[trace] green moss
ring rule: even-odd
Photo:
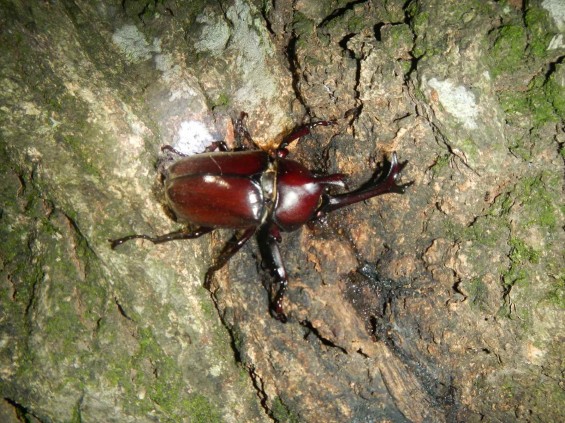
[[[410,61],[406,60],[402,60],[404,61],[400,61],[400,65],[404,74],[407,75],[413,70],[413,65]]]
[[[409,19],[411,25],[416,32],[421,32],[420,30],[425,28],[428,24],[429,20],[429,12],[422,12],[420,2],[410,2],[406,8],[405,11]]]
[[[233,351],[231,343],[232,341],[230,335],[227,330],[224,326],[218,323],[219,324],[214,325],[212,335],[213,343],[213,347],[214,357],[220,362],[230,362],[233,358]],[[235,333],[234,338],[238,338],[237,332],[237,328],[231,330]],[[241,348],[241,338],[239,338],[239,343],[236,347]]]
[[[190,394],[188,398],[180,403],[180,409],[185,410],[190,417],[190,422],[199,423],[208,423],[223,422],[215,407],[211,403],[205,396],[198,394]],[[175,422],[179,420],[171,420]]]
[[[174,422],[187,420],[197,422],[217,422],[221,421],[219,412],[204,395],[197,393],[187,393],[187,387],[177,363],[162,350],[150,328],[140,328],[138,332],[138,342],[139,348],[132,356],[124,358],[121,362],[110,361],[110,366],[103,375],[109,382],[125,391],[128,398],[138,398],[138,392],[144,390],[146,397],[136,402],[135,406],[147,412],[154,410],[156,404],[162,413],[160,421]]]
[[[562,309],[565,309],[565,274],[562,273],[556,277],[546,295],[544,298],[552,304],[556,305]]]
[[[555,114],[556,121],[565,115],[565,87],[563,84],[563,77],[565,74],[565,64],[560,63],[555,65],[555,68],[542,86],[543,90],[548,102],[552,105]]]
[[[514,203],[514,197],[511,192],[506,192],[497,197],[493,205],[489,210],[489,216],[505,216],[509,214]]]
[[[439,174],[444,170],[448,168],[449,161],[450,155],[446,154],[442,156],[438,156],[435,161],[435,162],[430,169],[431,169],[434,175],[438,175]]]
[[[503,218],[488,216],[479,218],[470,226],[460,229],[459,233],[460,239],[471,241],[481,246],[491,248],[498,248],[505,238],[506,239],[508,231],[508,222]],[[477,253],[482,253],[482,247],[481,249]]]
[[[108,365],[102,375],[103,378],[113,387],[125,391],[126,397],[131,398],[134,396],[134,387],[130,372],[131,372],[133,362],[131,359],[119,361],[115,359],[108,363]]]
[[[559,122],[565,111],[565,99],[563,95],[563,88],[558,81],[554,71],[550,76],[539,75],[533,79],[528,86],[528,91],[505,91],[501,93],[499,97],[502,108],[508,114],[510,118],[514,117],[520,119],[530,116],[532,117],[532,125],[537,127],[548,122]]]
[[[429,25],[430,16],[429,12],[422,12],[419,2],[411,2],[408,6],[406,10],[412,30],[416,36],[413,51],[413,55],[417,58],[423,57],[425,54],[432,55],[429,50],[430,50],[429,40],[426,39],[427,29]]]
[[[229,105],[230,103],[230,99],[229,95],[225,92],[221,92],[217,98],[213,101],[212,108],[221,107],[225,107]]]
[[[486,304],[488,296],[488,291],[486,286],[481,278],[472,278],[467,287],[468,295],[472,305],[482,310],[486,310]]]
[[[298,423],[301,421],[297,415],[284,403],[280,397],[278,397],[273,400],[272,409],[272,416],[274,420],[283,423]]]
[[[565,393],[560,383],[545,383],[540,381],[532,388],[535,403],[538,415],[544,417],[539,419],[541,421],[560,421],[563,417],[563,410],[559,406],[559,404],[565,404]]]
[[[510,120],[522,121],[526,119],[531,119],[531,125],[536,128],[548,122],[559,122],[565,112],[565,90],[560,82],[562,78],[559,68],[562,64],[558,64],[549,72],[540,72],[540,69],[531,70],[532,64],[539,62],[549,55],[547,48],[554,34],[550,30],[549,18],[547,12],[542,8],[535,6],[530,6],[527,10],[523,21],[515,18],[513,23],[501,27],[491,33],[490,64],[491,73],[492,77],[506,78],[517,73],[526,73],[536,75],[528,85],[527,90],[511,88],[502,90],[499,95],[501,105],[507,114]],[[513,145],[513,151],[523,156],[527,150]]]
[[[500,387],[500,392],[504,398],[505,399],[510,399],[514,397],[514,390],[515,382],[514,382],[508,378]]]
[[[70,422],[73,423],[82,423],[81,408],[80,400],[75,406],[73,409],[71,418]]]
[[[214,304],[208,295],[203,295],[200,297],[202,301],[199,301],[200,307],[205,317],[209,320],[214,318],[217,317],[216,309],[214,308]],[[207,289],[203,288],[202,288],[203,293]],[[206,293],[208,292],[207,290]]]
[[[55,356],[65,358],[72,356],[76,351],[76,343],[85,329],[84,325],[80,323],[79,317],[74,306],[69,300],[67,301],[60,301],[54,307],[51,315],[44,317],[44,325],[42,329],[44,335],[48,342],[53,343],[50,352]],[[59,299],[59,293],[53,293],[54,299]]]
[[[559,383],[552,381],[542,374],[530,368],[530,372],[502,372],[497,375],[498,379],[499,393],[503,400],[514,398],[519,400],[520,404],[526,405],[532,416],[537,416],[534,420],[541,421],[562,421],[562,410],[558,405],[565,401],[565,394]],[[513,414],[509,421],[516,421],[515,416]]]
[[[555,204],[558,204],[560,196],[559,189],[560,182],[558,180],[559,176],[553,175],[546,175],[543,173],[537,176],[523,178],[516,187],[517,199],[522,202],[524,220],[520,223],[526,228],[536,225],[543,227],[551,231],[555,230],[557,225],[557,210]],[[556,185],[556,191],[551,190],[552,185]]]
[[[408,43],[412,43],[413,39],[413,35],[411,30],[409,26],[404,24],[396,25],[390,27],[389,31],[390,37],[393,41],[396,46],[403,46]]]
[[[498,76],[504,73],[509,73],[515,71],[523,63],[526,48],[527,38],[525,28],[519,25],[507,25],[500,28],[494,32],[495,39],[490,51],[493,65],[491,68],[491,72],[494,77]]]
[[[480,154],[479,149],[476,143],[470,138],[461,139],[458,145],[460,148],[470,160],[472,162],[477,162],[480,158]]]
[[[527,262],[535,264],[539,263],[540,252],[533,248],[528,246],[524,241],[518,238],[512,238],[510,241],[511,248],[510,255],[510,259],[513,263],[522,264]]]
[[[526,93],[517,91],[505,91],[500,93],[499,99],[501,106],[506,113],[512,115],[518,115],[522,116],[528,114],[530,110],[530,105],[528,97]]]
[[[534,146],[530,134],[521,134],[521,136],[517,136],[509,141],[508,147],[512,154],[516,156],[521,158],[524,162],[528,162],[532,160],[533,148]]]
[[[427,28],[429,25],[430,16],[429,12],[422,12],[424,13],[419,13],[414,16],[413,24],[414,28],[417,32],[421,32],[422,30]]]
[[[350,32],[353,32],[357,33],[361,31],[367,24],[366,20],[364,16],[360,16],[352,15],[347,21],[347,27]]]
[[[518,238],[511,238],[510,243],[511,248],[509,253],[510,267],[502,275],[502,279],[504,287],[511,287],[518,283],[525,284],[529,284],[533,278],[532,269],[528,264],[537,264],[539,261],[539,252],[529,246],[522,240]]]
[[[296,36],[300,38],[300,37],[304,36],[306,37],[313,33],[314,27],[314,22],[306,17],[305,15],[299,12],[296,12],[293,17],[292,26]]]
[[[450,222],[444,223],[444,236],[464,245],[468,262],[473,264],[473,272],[479,276],[465,283],[464,287],[472,305],[480,309],[486,305],[489,293],[480,275],[494,272],[492,268],[483,268],[490,264],[489,255],[491,251],[507,252],[508,264],[497,272],[505,292],[510,292],[516,285],[520,288],[514,292],[511,299],[505,294],[498,316],[511,318],[513,314],[519,313],[522,325],[529,331],[535,319],[529,315],[531,302],[546,300],[563,308],[564,303],[564,279],[562,269],[562,255],[556,249],[551,237],[544,245],[543,255],[539,247],[534,247],[526,234],[549,234],[558,229],[559,210],[557,206],[561,200],[561,175],[554,175],[548,172],[540,172],[539,174],[521,178],[512,188],[498,196],[486,214],[476,218],[472,225],[465,226]],[[548,279],[540,275],[540,269],[544,269],[551,275]],[[510,306],[510,301],[522,305],[514,309]]]
[[[414,43],[414,36],[409,26],[405,24],[389,26],[382,34],[384,43],[386,50],[390,51],[392,55],[398,55],[399,52],[404,52],[412,50]],[[399,62],[402,67],[405,74],[409,74],[412,69],[412,62],[409,60],[402,60]]]
[[[563,106],[563,101],[560,97],[564,94],[563,88],[558,86],[553,78],[546,78],[545,75],[539,75],[531,81],[527,92],[528,112],[532,113],[534,126],[539,126],[551,121],[559,121],[561,117],[555,107],[556,106],[561,109]]]
[[[498,196],[488,212],[488,216],[493,217],[502,217],[508,215],[517,202],[521,207],[519,218],[516,222],[521,228],[526,229],[534,225],[543,227],[549,230],[555,230],[557,223],[557,209],[555,204],[559,203],[560,187],[559,175],[547,175],[545,172],[538,175],[522,178],[511,190]]]
[[[549,43],[554,34],[549,31],[549,21],[550,19],[546,10],[533,4],[530,4],[525,14],[524,20],[528,31],[528,50],[534,55],[538,57],[542,57],[546,56]]]
[[[28,232],[29,228],[25,227],[20,227],[15,229],[6,225],[0,225],[0,238],[2,241],[2,253],[3,255],[2,260],[4,265],[14,261],[24,252],[23,245],[27,240],[29,236]],[[2,212],[6,214],[7,207],[2,207]]]
[[[128,0],[128,8],[123,7],[130,12],[130,14],[145,23],[160,16],[161,12],[165,14],[167,5],[165,0],[155,0],[151,1],[141,0]],[[187,2],[187,8],[192,2]]]
[[[304,58],[305,62],[308,66],[315,67],[324,65],[324,63],[319,57],[313,56],[308,56]]]
[[[534,226],[550,231],[556,230],[557,224],[557,211],[555,205],[559,200],[559,192],[552,189],[553,184],[560,185],[554,176],[541,175],[523,178],[514,186],[513,190],[499,196],[491,209],[490,215],[504,217],[510,214],[515,206],[519,207],[512,216],[516,232],[520,232]],[[524,281],[528,277],[524,264],[538,264],[540,259],[540,252],[529,246],[524,239],[514,237],[509,240],[510,250],[509,257],[512,265],[503,275],[504,285],[510,286],[519,281]],[[506,227],[510,224],[505,217]]]
[[[79,137],[74,135],[67,134],[62,137],[65,144],[70,147],[70,149],[73,153],[80,161],[81,166],[81,170],[86,172],[90,175],[99,177],[100,175],[99,169],[93,164],[92,160],[91,151],[91,147],[84,144],[84,139],[97,139],[93,137],[91,138],[87,135]]]
[[[392,22],[394,23],[404,21],[405,16],[402,3],[395,0],[384,0],[383,4],[385,13],[383,17],[385,21]]]
[[[231,333],[232,343],[233,344],[230,349],[234,349],[241,352],[245,344],[246,335],[245,334],[238,325],[234,325],[231,329]],[[245,360],[245,356],[240,359]],[[241,364],[246,364],[244,360]]]

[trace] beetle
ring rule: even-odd
[[[230,151],[223,141],[216,141],[202,154],[186,156],[168,145],[161,148],[182,156],[164,172],[165,180],[164,187],[167,204],[177,219],[190,225],[176,231],[158,236],[135,234],[110,241],[112,250],[127,241],[135,239],[144,239],[156,244],[176,240],[197,238],[216,229],[223,228],[238,230],[222,250],[206,273],[204,287],[209,290],[213,274],[225,265],[234,254],[255,234],[263,257],[278,287],[270,297],[269,308],[271,315],[282,322],[287,320],[283,307],[284,294],[288,284],[288,278],[278,245],[281,241],[281,232],[290,232],[337,209],[386,193],[403,193],[412,182],[401,185],[397,183],[401,172],[408,162],[398,163],[396,152],[392,154],[388,170],[384,177],[374,178],[357,190],[332,196],[328,190],[332,186],[344,188],[345,174],[315,175],[303,165],[287,158],[289,144],[306,135],[315,127],[335,125],[337,121],[318,121],[301,127],[282,140],[276,148],[266,152],[255,145],[244,124],[246,114],[242,113],[234,127],[239,146]]]

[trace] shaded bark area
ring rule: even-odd
[[[564,259],[563,207],[564,79],[563,11],[556,2],[335,1],[196,1],[34,2],[0,1],[0,104],[1,234],[0,261],[0,417],[6,421],[306,421],[435,421],[563,421],[562,363]],[[202,286],[205,271],[232,233],[222,230],[192,241],[155,245],[139,241],[112,251],[106,239],[134,233],[162,234],[180,228],[163,207],[160,171],[171,159],[159,149],[165,143],[188,154],[200,153],[214,140],[234,141],[232,118],[247,111],[249,130],[255,141],[268,149],[295,126],[318,119],[340,119],[336,127],[320,127],[291,147],[291,156],[319,173],[347,173],[349,188],[357,188],[374,175],[377,164],[394,151],[408,163],[402,180],[416,182],[404,195],[391,194],[358,204],[283,237],[281,248],[290,280],[285,306],[290,321],[284,325],[269,317],[267,294],[271,281],[253,240],[214,277],[211,296]]]

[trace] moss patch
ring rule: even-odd
[[[510,73],[521,65],[524,60],[524,56],[526,51],[527,37],[525,28],[519,25],[506,25],[494,31],[491,35],[494,39],[490,52],[494,60],[491,69],[492,75],[496,77],[504,73]]]
[[[272,415],[274,420],[276,421],[288,423],[298,423],[301,421],[298,416],[294,413],[292,411],[289,407],[286,406],[280,397],[274,399],[272,406]]]
[[[178,367],[177,363],[162,350],[150,328],[143,328],[138,331],[139,348],[131,357],[118,361],[111,362],[112,367],[105,372],[104,376],[114,386],[127,392],[130,399],[139,398],[135,407],[150,412],[156,409],[160,410],[161,421],[177,422],[187,418],[196,422],[217,422],[221,421],[219,412],[205,396],[199,393],[189,393],[188,387],[183,379],[183,372]]]

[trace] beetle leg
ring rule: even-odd
[[[278,227],[273,225],[269,228],[262,230],[259,235],[259,245],[263,256],[269,263],[271,273],[275,278],[278,288],[275,294],[270,300],[270,312],[272,316],[283,323],[286,323],[287,319],[283,309],[283,302],[284,296],[288,283],[288,279],[278,244],[280,241],[280,233]]]
[[[341,208],[376,196],[388,193],[403,193],[407,187],[413,184],[413,182],[406,183],[398,186],[397,182],[400,176],[400,173],[408,162],[399,163],[397,159],[396,153],[393,153],[389,170],[384,179],[379,182],[370,181],[367,187],[348,193],[332,196],[328,196],[326,201],[318,210],[317,217],[324,214]]]
[[[221,140],[219,141],[213,141],[207,148],[206,146],[205,152],[213,152],[217,151],[224,152],[229,151],[229,149],[225,141]]]
[[[180,156],[181,157],[185,157],[188,155],[186,154],[181,152],[170,145],[164,145],[161,147],[161,151],[163,152],[168,151]]]
[[[297,130],[286,136],[280,144],[277,150],[284,150],[289,144],[298,139],[310,133],[312,129],[318,126],[329,126],[334,125],[337,123],[334,119],[329,121],[320,121],[311,123],[298,128]]]
[[[155,244],[176,240],[197,238],[207,233],[211,232],[215,228],[204,227],[200,227],[192,231],[190,231],[186,228],[162,235],[153,237],[143,234],[136,234],[113,240],[108,240],[111,244],[111,248],[114,249],[125,242],[135,239],[143,239],[148,240]]]
[[[242,150],[246,150],[251,149],[256,150],[261,148],[254,142],[245,124],[245,120],[248,116],[246,112],[241,112],[240,117],[235,120],[234,126],[235,138],[237,149]]]
[[[239,238],[235,235],[230,239],[212,265],[206,272],[204,286],[208,290],[210,290],[212,276],[215,272],[223,267],[229,260],[249,239],[256,231],[256,227],[252,227],[245,230]]]

